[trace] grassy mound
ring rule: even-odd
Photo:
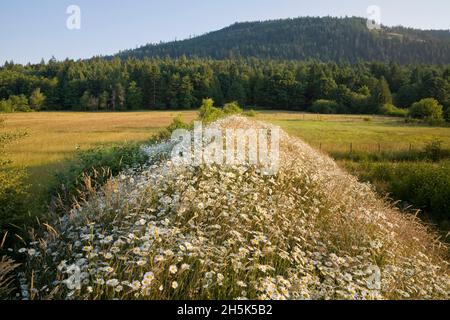
[[[447,250],[426,227],[378,197],[369,185],[359,183],[356,178],[339,169],[333,160],[317,152],[306,144],[282,132],[280,144],[280,169],[275,176],[263,176],[255,166],[176,166],[168,160],[171,143],[152,145],[147,150],[152,161],[145,169],[127,171],[107,183],[102,190],[53,224],[45,235],[36,240],[30,248],[20,250],[28,257],[25,277],[31,298],[84,299],[399,299],[449,299],[450,286]],[[241,117],[231,117],[214,122],[211,126],[222,128],[271,128],[267,125]]]

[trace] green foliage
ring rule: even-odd
[[[395,104],[403,108],[408,108],[415,102],[420,100],[420,88],[418,84],[408,84],[403,86],[397,91],[397,92],[395,96]]]
[[[45,95],[42,93],[40,88],[36,88],[32,93],[30,97],[29,103],[32,110],[39,111],[43,106],[46,99]]]
[[[85,91],[81,97],[80,100],[80,110],[88,110],[93,111],[97,108],[98,104],[88,91]]]
[[[131,58],[167,57],[178,58],[184,56],[210,57],[216,59],[225,59],[231,56],[238,56],[249,58],[288,60],[314,60],[357,63],[361,60],[370,61],[382,61],[386,63],[394,62],[402,64],[415,63],[428,63],[439,64],[450,63],[450,48],[448,44],[450,37],[447,31],[425,31],[399,27],[383,27],[381,31],[373,32],[367,28],[367,20],[363,18],[301,17],[301,18],[255,22],[237,23],[216,32],[186,40],[159,44],[150,44],[137,49],[120,52],[117,56],[124,59]],[[394,88],[402,84],[403,76],[392,76],[390,81]],[[397,70],[390,67],[387,71],[393,73]]]
[[[83,152],[79,154],[68,169],[56,175],[57,181],[50,194],[58,194],[62,205],[70,207],[74,201],[83,197],[85,193],[95,190],[106,183],[108,179],[129,167],[141,165],[147,162],[148,158],[139,145],[135,144],[111,147],[109,148],[98,148]]]
[[[7,100],[1,100],[0,103],[0,112],[29,112],[33,110],[30,108],[28,99],[25,95],[21,94],[22,95],[14,95],[10,96]]]
[[[141,89],[137,86],[136,82],[132,81],[129,86],[127,91],[126,100],[127,109],[134,110],[142,108],[143,102],[142,97],[142,93]]]
[[[443,120],[443,108],[436,99],[431,98],[427,98],[413,104],[409,111],[409,115],[413,118],[417,119],[432,120]]]
[[[0,112],[28,111],[33,109],[58,110],[108,111],[146,109],[196,109],[207,96],[213,98],[219,108],[226,102],[235,101],[242,106],[250,105],[263,108],[307,111],[316,100],[334,100],[338,105],[332,113],[353,114],[377,114],[385,104],[392,104],[394,96],[397,105],[406,108],[416,101],[426,98],[433,98],[448,109],[450,102],[449,92],[450,84],[450,67],[442,65],[406,65],[360,62],[350,65],[341,63],[309,61],[292,61],[245,59],[233,59],[219,60],[182,57],[178,59],[162,59],[158,58],[141,60],[131,59],[126,61],[98,59],[76,62],[68,60],[61,62],[53,61],[47,64],[21,66],[10,64],[0,67]]]
[[[408,110],[404,109],[398,108],[391,104],[384,104],[380,109],[380,113],[384,115],[398,117],[406,117],[408,114]]]
[[[255,117],[257,116],[257,112],[255,110],[251,109],[249,110],[244,112],[244,115],[248,117]]]
[[[387,104],[392,105],[393,101],[392,94],[388,83],[384,77],[382,77],[376,84],[373,89],[372,91],[371,104],[372,102],[371,110],[369,110],[369,113],[373,113],[374,114],[378,113],[379,109]]]
[[[321,114],[336,114],[339,106],[338,103],[334,101],[326,100],[321,99],[314,102],[310,110],[311,112]]]
[[[0,112],[5,113],[10,113],[14,111],[14,109],[12,105],[9,100],[0,100]]]
[[[450,161],[439,163],[418,162],[378,163],[365,162],[357,165],[353,164],[353,170],[364,180],[370,181],[379,187],[383,191],[389,192],[395,199],[406,201],[415,208],[423,210],[433,221],[438,223],[445,228],[449,226],[450,218],[450,185]]]
[[[232,102],[224,105],[223,111],[225,115],[241,114],[243,111],[242,109],[237,102]]]
[[[444,155],[445,152],[442,147],[442,141],[438,140],[434,140],[426,145],[425,148],[425,153],[428,158],[435,162],[441,160]]]
[[[223,116],[224,114],[222,110],[216,107],[214,107],[214,101],[211,99],[204,99],[201,106],[199,110],[199,119],[204,122],[207,123],[213,122]]]

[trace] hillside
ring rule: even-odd
[[[261,58],[294,60],[317,59],[325,61],[348,62],[354,63],[360,60],[371,61],[397,62],[402,64],[413,63],[450,63],[450,32],[445,30],[421,30],[399,27],[384,27],[378,31],[371,31],[367,28],[365,18],[339,18],[327,17],[321,18],[305,17],[301,18],[257,22],[237,23],[218,31],[208,33],[204,35],[181,41],[156,44],[149,44],[134,50],[123,51],[117,55],[122,58],[134,57],[138,58],[153,57],[179,57],[183,55],[222,59],[236,56]]]
[[[431,233],[414,218],[405,215],[377,196],[370,186],[362,183],[339,168],[333,160],[316,151],[302,141],[280,132],[280,168],[274,176],[263,176],[256,166],[240,165],[229,166],[221,165],[206,166],[176,165],[168,159],[173,145],[169,142],[151,145],[145,149],[152,160],[146,167],[127,171],[115,178],[79,206],[47,228],[48,234],[20,251],[29,257],[27,274],[20,281],[32,285],[31,298],[76,299],[379,299],[448,299],[450,286],[448,264],[445,260],[445,249]],[[223,129],[272,129],[272,126],[240,117],[229,117],[213,123],[210,128]],[[28,296],[26,288],[22,294]]]

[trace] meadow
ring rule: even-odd
[[[450,144],[450,130],[445,127],[409,125],[396,118],[357,116],[334,116],[262,111],[251,117],[230,117],[211,123],[215,127],[269,128],[270,123],[280,126],[289,136],[282,133],[281,169],[274,178],[262,177],[252,166],[222,167],[176,167],[167,162],[171,150],[165,142],[155,142],[142,149],[133,149],[134,143],[145,143],[197,118],[199,114],[193,111],[176,112],[88,113],[39,113],[6,115],[6,131],[25,131],[28,135],[7,148],[14,167],[27,167],[31,191],[28,207],[39,221],[32,224],[38,230],[19,243],[26,246],[15,250],[15,259],[25,265],[19,277],[22,297],[28,299],[225,299],[234,298],[273,299],[447,299],[449,285],[446,264],[448,251],[436,232],[384,199],[384,193],[390,191],[401,199],[427,207],[429,201],[433,202],[434,217],[447,218],[450,167],[446,152]],[[69,183],[92,167],[111,167],[112,179],[92,171],[76,206],[71,201],[50,212],[46,207],[50,186],[57,181],[56,174],[61,173]],[[364,284],[366,271],[374,268],[383,272],[382,281],[374,287]],[[440,159],[427,159],[427,145],[439,140]],[[384,152],[417,155],[417,160],[398,161]],[[387,187],[374,189],[340,169],[345,168],[362,180]],[[81,270],[82,287],[78,288],[74,268]],[[379,154],[376,162],[360,156]],[[342,156],[336,164],[327,155]],[[140,152],[149,156],[140,159]],[[297,273],[307,275],[298,279]]]
[[[5,119],[5,125],[6,131],[18,131],[26,133],[25,137],[13,143],[7,148],[8,158],[12,160],[12,166],[26,168],[28,174],[27,183],[31,185],[32,201],[39,204],[46,201],[48,186],[54,181],[55,173],[64,172],[71,163],[75,155],[90,149],[108,147],[126,144],[132,142],[144,142],[161,129],[169,125],[178,114],[186,121],[194,120],[195,112],[143,112],[109,113],[48,112],[37,113],[23,113],[7,114],[0,116]],[[38,206],[40,211],[42,206]]]
[[[306,114],[291,112],[277,112],[265,112],[259,113],[256,119],[273,123],[283,128],[287,133],[300,138],[315,148],[329,153],[350,151],[350,145],[352,144],[353,151],[365,151],[369,152],[388,151],[396,151],[422,148],[427,144],[435,140],[442,140],[442,148],[450,148],[450,127],[436,127],[421,125],[411,125],[404,123],[403,119],[393,117],[358,115],[326,115]]]
[[[267,300],[390,299],[448,299],[450,284],[446,248],[429,229],[412,216],[406,215],[376,195],[372,188],[340,169],[334,160],[281,130],[279,168],[275,176],[262,175],[264,164],[207,165],[177,164],[170,160],[173,145],[164,141],[150,144],[143,151],[150,157],[146,166],[131,167],[112,178],[78,205],[51,220],[51,226],[43,224],[43,232],[36,234],[16,252],[26,267],[18,277],[21,284],[21,297],[27,299],[125,300],[132,299],[146,300],[235,299]],[[236,115],[209,122],[209,127],[214,129],[270,129],[273,125]]]
[[[67,170],[75,156],[86,150],[127,144],[133,142],[144,143],[162,128],[167,127],[178,114],[187,123],[197,118],[197,111],[161,111],[143,112],[103,113],[52,112],[6,114],[2,116],[6,121],[6,130],[27,132],[27,136],[9,146],[8,151],[13,166],[26,168],[29,175],[27,181],[30,185],[32,210],[44,210],[42,204],[47,202],[49,184],[54,182],[55,173]],[[340,165],[358,176],[363,180],[372,182],[381,193],[397,193],[403,197],[405,193],[387,187],[386,179],[396,180],[395,172],[388,176],[379,174],[394,168],[394,163],[388,160],[387,155],[402,153],[407,155],[416,151],[420,151],[434,141],[440,141],[440,147],[445,150],[450,149],[450,129],[446,127],[437,127],[406,124],[402,119],[382,116],[350,115],[321,115],[279,111],[259,111],[254,119],[278,125],[288,133],[300,138],[318,150],[329,154],[339,161]],[[416,167],[424,166],[429,171],[435,166],[426,161],[412,160]],[[362,154],[381,158],[370,161],[349,157]],[[448,162],[440,162],[444,168],[450,167]],[[428,206],[419,201],[417,205],[421,208]],[[410,167],[411,162],[405,162],[402,167]],[[436,210],[443,210],[441,204]],[[404,169],[400,175],[405,176]],[[443,171],[438,167],[435,171]],[[382,163],[383,171],[379,168]],[[398,198],[402,200],[414,200]]]
[[[27,136],[9,147],[8,153],[15,166],[24,166],[45,176],[46,169],[62,163],[70,158],[78,151],[96,147],[101,147],[130,142],[141,142],[147,140],[160,129],[168,126],[178,114],[188,123],[197,117],[196,111],[156,111],[154,112],[94,113],[60,112],[25,113],[5,114],[0,116],[6,120],[6,129],[26,132]],[[450,129],[446,127],[435,127],[404,124],[401,119],[380,116],[336,115],[319,115],[278,111],[262,111],[257,113],[255,119],[272,123],[278,125],[290,134],[300,138],[314,147],[326,152],[349,151],[351,143],[354,151],[379,151],[392,151],[418,149],[435,140],[441,140],[443,148],[450,148]]]

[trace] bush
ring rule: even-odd
[[[237,102],[233,102],[225,104],[224,109],[223,107],[223,112],[226,114],[224,115],[240,114],[244,111],[240,108],[240,107]]]
[[[427,98],[413,104],[409,110],[409,115],[413,118],[417,119],[432,120],[443,120],[443,109],[442,105],[440,105],[438,101],[432,98]]]
[[[180,115],[179,115],[174,118],[174,119],[172,123],[166,128],[159,131],[156,135],[152,136],[148,142],[151,143],[155,143],[170,139],[171,137],[172,132],[178,129],[186,129],[190,130],[192,127],[192,125],[186,123],[182,120]]]
[[[9,99],[0,101],[0,112],[29,112],[33,111],[30,107],[28,98],[24,95],[23,94],[18,96],[17,95],[13,95],[9,97]]]
[[[384,115],[396,117],[406,117],[408,114],[408,110],[404,109],[398,108],[391,104],[384,104],[380,109],[380,113]]]
[[[330,100],[318,100],[313,103],[313,104],[310,110],[314,113],[323,114],[333,114],[337,113],[339,106],[337,102]]]
[[[425,146],[424,152],[427,157],[431,160],[435,162],[436,162],[442,159],[444,155],[444,151],[442,148],[442,141],[436,140],[429,143]]]
[[[148,161],[148,157],[137,143],[129,145],[94,149],[80,153],[75,160],[67,170],[56,175],[56,184],[50,192],[54,195],[59,195],[60,203],[63,207],[67,206],[71,206],[73,202],[81,197],[88,191],[97,189],[106,183],[109,178],[120,173],[127,168],[137,165],[142,165]]]
[[[244,113],[245,116],[250,117],[256,117],[257,114],[256,111],[255,111],[252,109],[249,110]]]
[[[9,113],[13,112],[14,110],[12,105],[10,101],[8,100],[0,100],[0,112]]]
[[[215,121],[224,115],[223,111],[221,109],[214,107],[214,101],[211,99],[204,99],[202,103],[202,105],[199,110],[199,119],[206,123],[214,122]]]
[[[450,220],[450,187],[450,162],[446,161],[437,164],[426,162],[371,163],[371,162],[349,164],[351,170],[358,174],[363,180],[368,181],[379,187],[381,191],[388,192],[394,199],[405,201],[414,208],[421,209],[435,222],[438,223],[445,228]]]

